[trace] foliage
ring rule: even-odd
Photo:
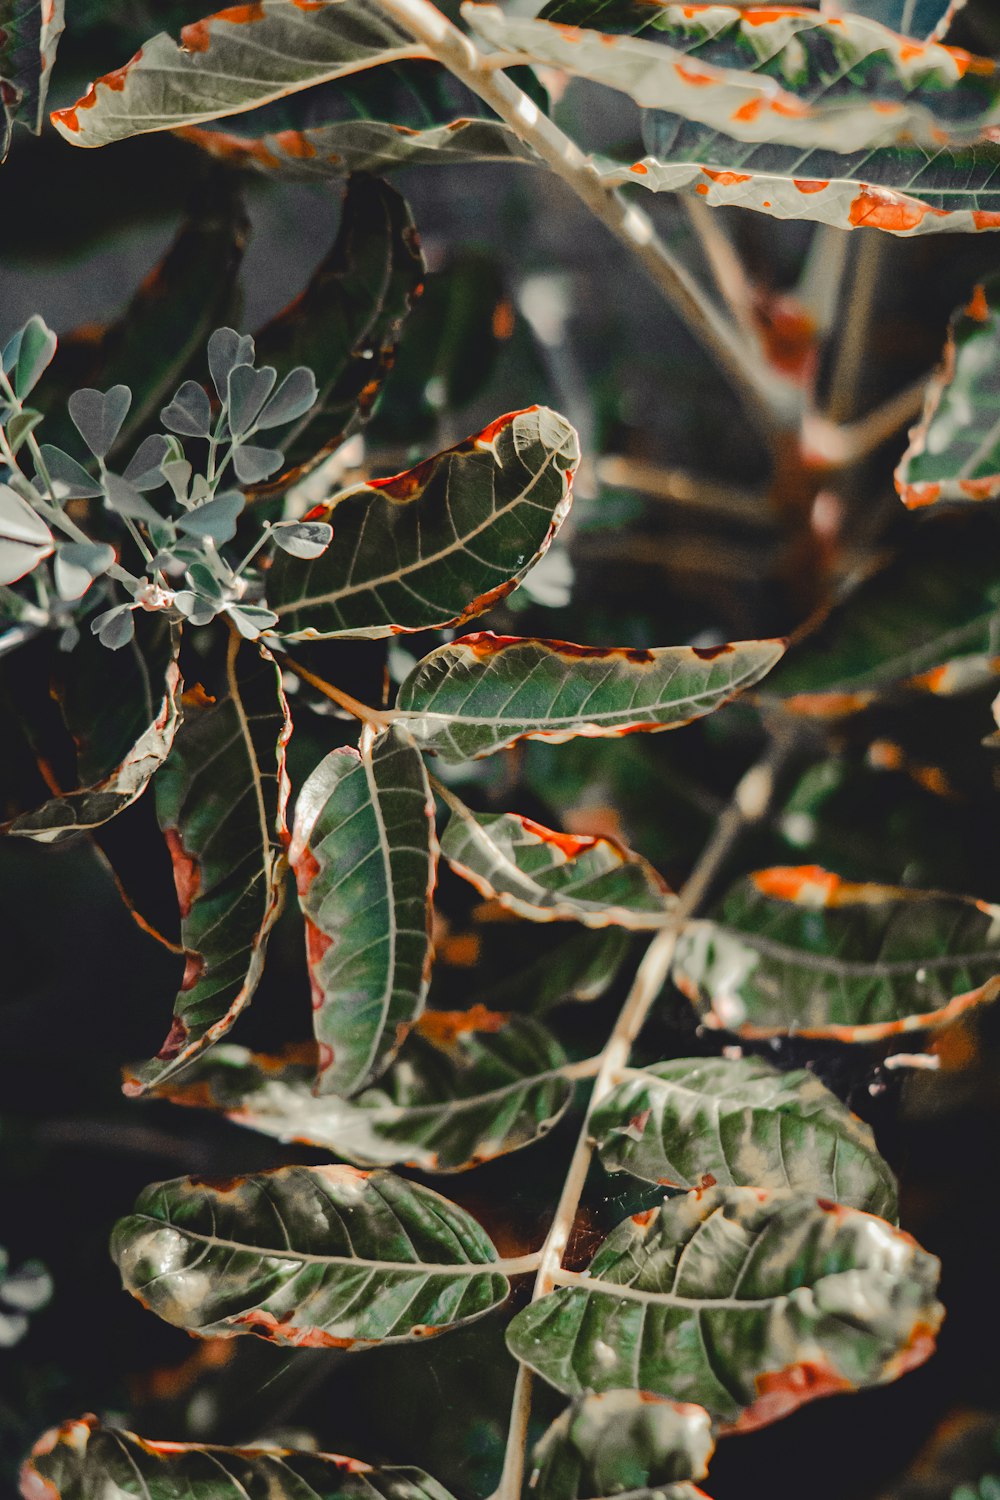
[[[166,1039],[141,1061],[115,1036],[124,1079],[113,1120],[149,1119],[154,1148],[184,1170],[118,1197],[110,1250],[124,1289],[163,1324],[196,1336],[174,1441],[128,1431],[160,1398],[94,1396],[102,1415],[67,1418],[52,1370],[24,1398],[38,1433],[19,1479],[24,1500],[95,1500],[111,1493],[446,1500],[497,1484],[496,1499],[697,1498],[716,1444],[767,1426],[817,1398],[889,1385],[930,1358],[943,1317],[939,1258],[915,1239],[920,1199],[892,1112],[902,1071],[942,1078],[995,1043],[1000,921],[994,861],[1000,600],[997,547],[999,314],[988,232],[1000,228],[998,65],[948,38],[976,40],[977,8],[940,0],[867,0],[819,8],[553,0],[536,16],[486,3],[439,11],[427,0],[262,0],[205,17],[184,11],[71,103],[77,61],[109,35],[86,6],[71,25],[67,86],[37,149],[81,161],[67,147],[174,152],[195,191],[173,241],[112,326],[59,337],[38,313],[0,351],[0,682],[5,715],[0,853],[58,873],[83,856],[105,906],[116,888],[143,955],[123,984]],[[402,166],[525,172],[522,209],[566,188],[646,274],[732,387],[703,397],[688,345],[654,351],[665,398],[646,380],[639,421],[607,389],[612,310],[586,383],[572,373],[570,315],[531,241],[514,276],[481,251],[422,248],[410,202],[380,175]],[[497,1385],[484,1439],[477,1478],[329,1454],[290,1421],[348,1350],[404,1371],[407,1390],[455,1378],[426,1340],[439,1335]],[[859,400],[864,363],[878,364],[877,258],[894,239],[948,233],[959,297],[937,373]],[[326,194],[344,178],[336,237],[292,302],[256,323],[239,308],[248,215],[276,185]],[[63,7],[0,0],[1,154],[17,121],[40,131]],[[52,1281],[18,1243],[13,1274],[0,1251],[0,1344],[30,1347]],[[776,261],[807,262],[792,290],[741,257],[763,215],[772,217]],[[291,1371],[292,1393],[263,1418],[243,1413],[244,1392]],[[704,478],[671,465],[683,428],[705,439]],[[393,1427],[346,1444],[413,1456]],[[628,186],[684,206],[653,222]],[[671,530],[648,518],[640,494],[671,499]],[[589,153],[589,104],[616,142]],[[260,1365],[260,1340],[289,1350],[287,1365]],[[216,1381],[240,1415],[219,1417]]]

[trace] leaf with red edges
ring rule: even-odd
[[[173,1075],[195,1055],[224,1035],[251,999],[262,974],[267,937],[280,912],[284,894],[287,782],[284,766],[285,748],[291,729],[277,667],[267,651],[241,644],[233,633],[227,660],[228,695],[213,704],[191,706],[170,758],[156,780],[157,814],[173,863],[186,963],[169,1033],[156,1058],[126,1073],[125,1093],[138,1096]]]
[[[488,755],[529,737],[560,743],[577,736],[603,737],[680,727],[716,709],[765,676],[780,658],[787,644],[782,640],[744,641],[712,647],[664,647],[648,649],[580,646],[569,642],[500,636],[486,632],[469,635],[434,650],[417,665],[400,688],[397,706],[402,720],[423,748],[436,752],[448,764]]]
[[[689,1500],[701,1493],[686,1481],[704,1478],[715,1445],[708,1412],[698,1405],[674,1402],[646,1391],[622,1389],[584,1395],[556,1418],[534,1449],[531,1491],[534,1500],[588,1500],[625,1493],[662,1496],[666,1500]]]
[[[501,416],[479,433],[402,474],[359,484],[309,513],[309,519],[327,520],[334,528],[334,542],[320,558],[306,562],[285,555],[275,561],[268,578],[268,604],[279,614],[278,632],[287,640],[376,637],[457,624],[486,610],[501,600],[545,553],[570,509],[572,479],[581,454],[576,432],[565,419],[547,408],[535,407]]]
[[[964,1011],[1000,996],[1000,907],[969,898],[881,885],[852,883],[816,866],[761,869],[733,886],[713,918],[689,923],[677,942],[673,980],[691,1000],[706,1007],[703,1024],[749,1036],[795,1034],[862,1043],[948,1023]]]

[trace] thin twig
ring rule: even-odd
[[[878,234],[860,236],[843,282],[850,276],[850,292],[825,403],[825,415],[834,422],[844,423],[856,410],[857,389],[864,362],[871,348],[870,332],[880,272],[883,262],[886,235]]]
[[[856,421],[842,425],[830,423],[818,415],[807,417],[803,425],[803,443],[809,453],[838,468],[847,468],[859,463],[921,414],[929,378],[928,374],[888,399],[884,403]]]
[[[381,711],[364,704],[343,690],[327,682],[297,662],[282,650],[271,646],[272,653],[282,664],[319,692],[365,724],[377,729],[386,729],[397,716],[391,711]]]
[[[703,345],[712,353],[763,426],[770,430],[794,425],[798,412],[798,395],[764,366],[753,347],[733,329],[732,323],[661,240],[647,214],[624,198],[620,192],[605,187],[593,162],[501,70],[493,67],[472,41],[427,0],[378,0],[381,8],[427,47],[436,59],[485,101],[634,255]]]
[[[683,193],[681,202],[713,273],[717,286],[732,314],[751,346],[757,343],[760,334],[753,316],[754,295],[753,287],[742,263],[717,213],[700,199]]]
[[[631,988],[602,1053],[587,1112],[545,1242],[531,1300],[535,1301],[552,1291],[579,1206],[594,1148],[589,1127],[590,1116],[612,1087],[628,1061],[631,1049],[667,979],[677,940],[686,923],[703,900],[742,831],[765,816],[773,796],[778,773],[791,747],[791,741],[774,739],[762,759],[744,775],[711,838],[682,889],[668,925],[653,938],[640,963]],[[516,1381],[501,1481],[492,1500],[519,1500],[523,1482],[526,1441],[530,1416],[532,1375],[527,1366],[520,1365]]]

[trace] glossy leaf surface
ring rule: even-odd
[[[680,1058],[633,1071],[600,1102],[588,1122],[605,1167],[665,1186],[693,1188],[706,1181],[728,1186],[786,1188],[815,1193],[894,1221],[897,1213],[897,1188],[891,1171],[877,1151],[871,1129],[848,1110],[813,1074],[803,1068],[783,1074],[760,1058]]]
[[[992,1000],[1000,991],[1000,908],[968,898],[880,885],[850,883],[816,866],[761,869],[734,886],[723,901],[716,919],[693,922],[678,939],[673,979],[688,997],[709,1007],[702,1023],[748,1035],[797,1034],[835,1038],[845,1042],[868,1041],[946,1023],[970,1007]]]
[[[416,1022],[397,1059],[377,1083],[351,1100],[313,1093],[317,1061],[313,1055],[267,1058],[234,1046],[219,1046],[197,1061],[165,1092],[173,1102],[223,1110],[231,1120],[284,1140],[314,1145],[361,1166],[407,1165],[430,1173],[459,1171],[528,1145],[555,1125],[572,1097],[573,1084],[561,1074],[567,1057],[545,1027],[526,1017],[497,1014],[477,1004],[468,1011],[428,1011]]]
[[[886,1383],[926,1360],[944,1312],[935,1296],[940,1264],[909,1237],[875,1217],[807,1195],[751,1188],[715,1187],[671,1199],[618,1225],[595,1256],[586,1279],[560,1288],[520,1311],[507,1328],[509,1349],[556,1387],[570,1395],[632,1387],[703,1405],[727,1430],[750,1430],[774,1421],[814,1397]]]
[[[551,830],[520,814],[475,813],[449,794],[446,799],[452,813],[441,839],[441,852],[455,872],[471,882],[482,895],[532,921],[573,920],[595,928],[614,925],[635,929],[662,927],[672,901],[666,884],[650,864],[615,840],[571,835]]]
[[[334,528],[334,542],[322,557],[308,563],[286,556],[277,559],[268,580],[268,602],[279,614],[279,632],[290,641],[342,636],[371,638],[462,623],[502,600],[547,550],[570,507],[572,477],[580,456],[577,434],[564,418],[544,407],[502,416],[475,436],[402,474],[357,485],[309,512],[309,519],[328,521]]]
[[[1000,386],[1000,311],[997,306],[999,284],[995,281],[977,287],[969,305],[956,316],[949,331],[943,366],[928,387],[921,422],[911,431],[909,445],[895,473],[896,488],[905,505],[912,510],[942,501],[976,501],[994,499],[1000,494],[1000,424],[997,411]]]
[[[476,161],[519,161],[537,163],[538,159],[509,126],[491,115],[480,99],[434,62],[415,60],[378,67],[296,95],[230,122],[228,127],[183,127],[181,136],[225,163],[295,180],[326,180],[351,172],[383,173],[400,166],[461,164]]]
[[[335,449],[368,415],[394,359],[395,349],[407,313],[422,287],[425,268],[416,229],[406,200],[386,183],[362,176],[351,179],[345,192],[336,242],[301,295],[255,335],[258,360],[274,367],[281,378],[300,365],[313,370],[320,391],[316,403],[280,435],[286,469],[265,488],[281,488]]]
[[[862,17],[847,15],[833,20],[795,7],[692,6],[667,0],[554,0],[534,20],[512,15],[491,4],[464,4],[463,14],[475,31],[503,50],[519,50],[535,61],[561,68],[626,92],[639,106],[667,110],[747,141],[769,141],[802,149],[827,148],[845,152],[912,141],[936,149],[953,141],[973,142],[1000,119],[1000,88],[991,62],[936,43],[918,44]]]
[[[367,1174],[345,1166],[298,1166],[217,1183],[190,1177],[150,1186],[139,1195],[134,1212],[114,1226],[111,1249],[126,1289],[164,1320],[201,1336],[224,1337],[250,1332],[284,1345],[347,1348],[426,1337],[483,1315],[504,1301],[510,1288],[490,1239],[470,1215],[430,1190],[383,1172]]]
[[[271,1447],[227,1448],[216,1445],[150,1441],[126,1430],[106,1426],[93,1416],[84,1417],[47,1432],[38,1440],[22,1469],[20,1491],[25,1500],[109,1500],[109,1496],[140,1494],[147,1500],[173,1500],[182,1494],[200,1500],[246,1500],[246,1496],[267,1496],[267,1500],[401,1500],[451,1500],[446,1490],[419,1469],[407,1467],[373,1468],[363,1462],[338,1455]]]
[[[168,1037],[155,1057],[126,1075],[125,1092],[137,1096],[176,1072],[197,1053],[223,1036],[252,998],[262,972],[267,937],[282,908],[286,868],[284,814],[288,791],[283,759],[290,728],[278,670],[269,654],[232,636],[227,663],[227,695],[214,704],[190,707],[170,758],[155,782],[157,814],[171,857],[181,919],[181,940],[187,959]]]
[[[145,617],[139,621],[135,637],[116,657],[114,695],[106,693],[108,662],[106,649],[89,632],[83,635],[65,666],[66,680],[53,685],[67,730],[75,745],[78,788],[63,791],[35,810],[16,816],[2,831],[50,843],[100,826],[136,801],[169,754],[181,719],[181,680],[177,662],[181,631],[158,617]]]
[[[642,1391],[621,1389],[582,1396],[554,1421],[533,1451],[534,1470],[531,1489],[536,1500],[593,1500],[625,1493],[644,1494],[681,1481],[705,1476],[714,1447],[709,1414],[700,1406],[673,1402]]]
[[[312,85],[336,79],[366,67],[412,55],[416,45],[385,16],[360,0],[311,0],[305,5],[283,0],[260,0],[250,7],[234,6],[183,27],[179,46],[166,32],[154,36],[126,65],[98,80],[74,106],[56,111],[51,118],[62,135],[75,146],[96,147],[136,134],[177,128],[248,110]]]
[[[710,712],[762,678],[780,658],[786,644],[779,640],[747,641],[718,647],[606,648],[478,633],[438,648],[422,660],[400,687],[397,705],[415,739],[450,763],[488,755],[528,737],[559,743],[579,735],[615,737],[632,731],[676,728]]]
[[[363,738],[361,752],[346,747],[325,756],[298,793],[290,856],[305,922],[319,1061],[318,1089],[323,1093],[354,1094],[386,1068],[422,1009],[430,977],[430,896],[435,884],[437,852],[432,798],[422,758],[405,731],[393,727],[373,742]]]
[[[782,697],[786,709],[794,714],[831,718],[857,711],[903,688],[945,696],[992,677],[1000,646],[1000,584],[994,562],[1000,529],[989,514],[938,518],[911,530],[898,553],[877,570],[845,587],[833,607],[790,652],[763,689],[763,697]]]

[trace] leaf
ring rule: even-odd
[[[313,1092],[316,1069],[313,1049],[275,1058],[256,1055],[236,1046],[218,1046],[196,1062],[162,1092],[175,1103],[223,1110],[231,1120],[283,1140],[314,1145],[361,1166],[406,1165],[425,1172],[459,1172],[528,1145],[553,1128],[572,1099],[573,1083],[562,1074],[566,1055],[548,1031],[533,1019],[494,1013],[477,1004],[467,1011],[428,1011],[418,1019],[395,1061],[377,1083],[350,1101]]]
[[[921,422],[911,430],[909,445],[895,472],[895,486],[906,507],[915,509],[941,501],[979,501],[1000,497],[1000,421],[997,414],[997,391],[1000,386],[1000,315],[995,307],[999,286],[995,279],[977,287],[970,303],[951,321],[942,368],[928,386]]]
[[[849,580],[831,609],[819,616],[765,686],[762,698],[782,700],[786,710],[798,716],[833,718],[859,711],[887,695],[917,691],[941,695],[962,691],[994,676],[1000,649],[1000,583],[994,561],[1000,533],[996,519],[988,514],[937,517],[912,528],[897,553],[867,575]]]
[[[629,934],[620,928],[610,928],[562,931],[557,942],[546,948],[542,956],[526,964],[492,985],[480,998],[492,1008],[514,1006],[542,1016],[561,1003],[575,1001],[589,1003],[604,995],[617,977],[630,950]]]
[[[132,1214],[115,1225],[111,1248],[125,1288],[165,1321],[206,1338],[252,1333],[283,1345],[349,1348],[428,1337],[482,1316],[505,1301],[510,1287],[489,1237],[469,1214],[428,1189],[384,1172],[364,1173],[347,1166],[294,1166],[220,1182],[185,1177],[143,1189]]]
[[[553,831],[520,814],[474,813],[450,793],[441,792],[452,814],[441,840],[441,852],[455,872],[472,883],[481,894],[532,921],[573,920],[594,928],[615,925],[637,930],[663,926],[672,900],[665,882],[648,862],[613,839],[571,835]]]
[[[11,380],[16,396],[23,401],[35,387],[54,357],[57,346],[57,337],[39,315],[34,315],[13,337],[3,349],[3,365]]]
[[[596,164],[607,187],[632,183],[653,192],[673,192],[699,199],[710,207],[738,206],[781,219],[819,223],[844,230],[875,229],[900,237],[942,233],[988,231],[1000,228],[1000,192],[997,187],[1000,147],[993,140],[941,148],[933,152],[908,144],[840,153],[833,149],[800,150],[790,146],[740,141],[716,130],[661,111],[645,111],[643,118],[643,140],[649,154],[630,164],[596,158]]]
[[[69,542],[61,544],[54,560],[53,571],[57,591],[62,599],[72,601],[82,597],[95,579],[105,573],[116,560],[115,550],[107,543],[79,543]]]
[[[67,659],[57,655],[49,692],[59,703],[65,728],[75,750],[76,786],[65,789],[32,811],[22,813],[3,826],[2,831],[50,844],[100,826],[136,802],[169,754],[181,719],[181,681],[178,665],[181,632],[161,615],[140,617],[138,635],[122,642],[122,647],[133,641],[131,649],[114,660],[114,694],[107,692],[109,665],[106,647],[87,631]],[[44,740],[37,750],[39,760],[51,764],[58,753]],[[131,612],[123,616],[133,625]]]
[[[807,1195],[745,1187],[713,1187],[675,1198],[622,1222],[602,1245],[586,1274],[521,1310],[507,1328],[509,1350],[563,1392],[574,1395],[629,1386],[704,1406],[723,1430],[749,1431],[774,1421],[819,1396],[884,1384],[920,1364],[930,1355],[944,1311],[934,1297],[940,1264],[909,1236],[873,1216]]]
[[[237,477],[243,486],[252,486],[258,484],[272,476],[283,464],[285,455],[280,451],[260,446],[243,443],[233,450],[233,467]]]
[[[509,125],[494,117],[482,100],[436,63],[411,59],[346,77],[244,115],[232,128],[189,126],[178,131],[181,137],[226,163],[293,180],[316,181],[358,172],[380,174],[400,166],[463,164],[478,161],[517,161],[535,164],[539,159]]]
[[[305,6],[282,0],[260,0],[250,8],[235,6],[183,27],[179,46],[165,32],[155,36],[124,66],[98,80],[74,106],[53,112],[53,124],[71,144],[88,147],[102,146],[129,136],[196,124],[247,110],[292,92],[421,51],[411,37],[361,0],[320,0]]]
[[[888,886],[851,883],[815,866],[761,869],[734,886],[723,901],[716,919],[692,922],[678,939],[673,978],[684,994],[711,1007],[702,1024],[753,1036],[793,1033],[861,1043],[947,1023],[972,1006],[988,1002],[1000,992],[1000,908],[969,898]]]
[[[166,407],[160,412],[160,419],[169,431],[192,437],[208,437],[211,430],[211,408],[207,392],[198,382],[189,379],[182,384]]]
[[[594,1500],[626,1493],[640,1495],[666,1490],[667,1500],[672,1500],[674,1482],[704,1478],[715,1446],[708,1413],[699,1406],[673,1402],[644,1391],[622,1389],[588,1394],[572,1404],[550,1426],[534,1450],[531,1492],[535,1500]]]
[[[346,188],[336,242],[301,295],[257,334],[258,353],[284,377],[303,365],[313,371],[319,388],[318,400],[282,436],[282,446],[289,468],[271,486],[280,489],[328,455],[369,415],[393,360],[401,330],[412,303],[421,291],[425,268],[418,237],[407,202],[394,189],[374,178],[352,177]]]
[[[238,519],[245,506],[244,496],[238,491],[228,491],[217,495],[177,520],[177,530],[183,534],[197,538],[206,537],[221,545],[233,539],[236,534]]]
[[[9,122],[19,120],[36,134],[41,131],[49,82],[64,24],[65,0],[4,0],[0,13],[0,105]],[[0,162],[6,155],[6,147],[0,150]]]
[[[8,485],[0,483],[0,584],[11,584],[29,573],[54,551],[54,539],[48,527],[35,510]]]
[[[80,498],[98,498],[104,495],[103,483],[95,480],[77,460],[57,447],[42,443],[40,450],[47,471],[54,484],[54,494],[61,500]]]
[[[131,392],[126,385],[115,385],[105,392],[87,388],[75,391],[68,399],[69,413],[79,433],[96,458],[105,458],[118,437],[131,404]]]
[[[813,1192],[894,1221],[899,1210],[894,1176],[877,1151],[871,1129],[848,1110],[812,1073],[802,1068],[783,1074],[759,1058],[680,1058],[632,1071],[601,1100],[588,1121],[604,1166],[661,1185],[694,1189],[704,1182]]]
[[[668,0],[650,5],[641,0],[553,0],[535,20],[512,15],[491,4],[464,4],[461,12],[472,28],[498,49],[522,51],[527,59],[557,67],[624,91],[642,107],[663,109],[714,128],[740,140],[847,152],[911,142],[936,151],[952,142],[973,143],[1000,120],[1000,84],[992,62],[937,43],[916,44],[871,21],[852,15],[831,19],[796,8],[741,9],[733,6],[692,7]]]
[[[360,753],[347,746],[329,753],[309,776],[298,795],[289,856],[306,925],[306,938],[319,1057],[318,1092],[355,1093],[386,1068],[423,1008],[431,971],[430,898],[436,879],[437,848],[434,830],[434,804],[422,758],[405,731],[393,727],[373,741],[365,733]]]
[[[271,527],[271,535],[274,542],[281,550],[297,558],[311,560],[322,555],[332,540],[333,528],[326,522],[280,522]]]
[[[535,407],[498,418],[481,432],[403,474],[359,484],[309,512],[308,519],[332,523],[335,542],[319,561],[304,564],[290,558],[277,558],[268,578],[268,601],[281,617],[281,635],[292,641],[335,637],[374,638],[461,623],[490,608],[511,591],[547,550],[570,508],[572,479],[581,454],[576,432],[564,418],[546,408]]]
[[[275,1446],[227,1448],[216,1445],[150,1441],[126,1430],[104,1425],[90,1414],[48,1431],[38,1440],[21,1471],[21,1494],[54,1500],[109,1500],[112,1495],[142,1494],[148,1500],[168,1500],[182,1494],[202,1500],[244,1500],[247,1495],[267,1496],[267,1500],[371,1500],[452,1500],[447,1491],[420,1469],[405,1467],[372,1468],[363,1462],[338,1455],[287,1449]]]
[[[242,647],[236,634],[231,637],[227,660],[228,695],[212,705],[191,705],[171,756],[156,782],[157,815],[172,860],[186,963],[170,1030],[156,1057],[125,1074],[124,1093],[136,1097],[168,1078],[199,1052],[223,1036],[250,1001],[261,977],[268,934],[280,913],[284,895],[287,782],[283,754],[291,729],[277,667],[266,651]]]
[[[749,641],[715,647],[612,648],[581,646],[565,642],[498,636],[488,632],[469,635],[434,650],[417,665],[400,688],[397,707],[414,738],[449,764],[488,755],[528,737],[559,743],[578,735],[594,737],[679,727],[714,710],[765,675],[782,655],[786,644],[780,640]]]

